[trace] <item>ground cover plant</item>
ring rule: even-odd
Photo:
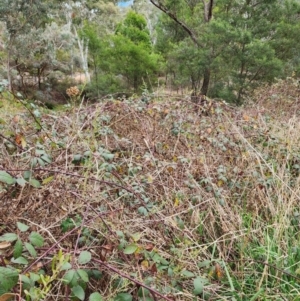
[[[143,98],[117,99],[106,99],[94,104],[83,104],[78,88],[72,87],[67,91],[71,103],[54,111],[4,91],[1,98],[0,133],[1,144],[0,159],[0,300],[273,300],[299,300],[300,287],[299,200],[300,145],[299,140],[299,85],[295,79],[291,78],[256,91],[249,102],[242,107],[233,107],[223,102],[205,98],[195,103],[188,97],[144,93]]]

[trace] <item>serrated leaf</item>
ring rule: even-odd
[[[9,185],[14,184],[16,180],[9,174],[6,172],[2,170],[1,172],[0,170],[0,182],[1,182],[5,183]]]
[[[86,263],[90,262],[91,258],[91,253],[87,251],[82,251],[79,256],[78,261],[79,264],[86,264]]]
[[[14,246],[13,253],[13,257],[17,259],[18,258],[21,256],[23,249],[23,245],[21,240],[19,239],[18,239],[15,244]]]
[[[165,259],[161,257],[160,259],[160,263],[164,265],[169,265],[169,262]]]
[[[38,180],[34,179],[30,179],[29,182],[30,185],[36,188],[40,188],[41,186],[40,182]]]
[[[33,258],[36,258],[37,257],[37,253],[34,247],[30,244],[26,242],[25,245],[25,247],[29,253]]]
[[[94,279],[97,280],[101,279],[102,278],[102,274],[101,271],[97,270],[89,270],[87,271],[89,276],[89,277]]]
[[[80,300],[84,300],[85,296],[85,293],[82,287],[78,285],[76,286],[74,286],[71,290],[74,296]]]
[[[28,263],[27,259],[21,256],[15,259],[16,258],[13,258],[11,260],[11,262],[19,264],[22,264],[27,265]]]
[[[36,156],[39,156],[45,154],[45,151],[42,149],[36,149],[35,152]]]
[[[81,269],[78,269],[77,272],[80,277],[83,281],[87,283],[89,282],[89,278],[87,272]]]
[[[195,277],[195,274],[187,270],[183,270],[181,273],[181,275],[182,275],[188,278]]]
[[[101,295],[97,292],[95,292],[91,294],[89,298],[89,301],[103,301],[103,299]]]
[[[13,233],[5,233],[4,235],[0,236],[0,241],[5,241],[9,242],[17,240],[18,238],[17,234]]]
[[[26,185],[26,181],[22,178],[17,178],[16,181],[16,183],[22,187],[24,187]]]
[[[41,158],[37,158],[37,160],[40,166],[44,167],[45,165],[45,163]]]
[[[31,167],[34,168],[36,167],[37,163],[37,158],[35,157],[31,159]]]
[[[44,239],[39,233],[35,232],[31,232],[30,236],[29,234],[29,239],[33,246],[40,247],[42,247],[44,243]]]
[[[196,295],[198,295],[202,293],[203,291],[204,286],[203,279],[199,277],[198,277],[196,278],[195,278],[193,282],[194,286],[194,291],[192,292]]]
[[[127,293],[120,293],[115,297],[114,301],[132,301],[133,298],[131,294]]]
[[[41,159],[47,163],[50,163],[48,164],[52,163],[52,159],[46,154],[45,154],[41,156]]]
[[[23,175],[24,179],[28,179],[27,180],[31,178],[32,174],[32,172],[30,171],[24,171]]]
[[[61,270],[62,271],[69,270],[72,266],[69,262],[65,262],[61,267],[60,271]]]
[[[0,295],[2,295],[8,292],[18,283],[18,279],[19,277],[18,273],[15,269],[3,267],[0,267]]]
[[[20,275],[21,279],[22,282],[26,284],[31,284],[31,282],[30,278],[25,275]]]
[[[75,275],[76,271],[73,269],[71,270],[70,270],[67,272],[66,273],[63,278],[64,279],[62,279],[64,283],[68,284],[71,283]]]
[[[138,249],[138,245],[134,244],[129,244],[131,245],[127,245],[124,250],[124,254],[128,254],[126,255],[132,254]]]
[[[30,273],[30,279],[34,282],[38,281],[40,279],[40,275],[35,273],[30,272],[29,275]]]
[[[26,232],[29,228],[30,227],[25,224],[20,222],[17,222],[17,226],[20,231],[22,232]]]
[[[92,153],[91,151],[85,151],[84,154],[85,157],[90,157]]]
[[[101,156],[102,156],[104,160],[109,161],[113,159],[114,158],[114,154],[108,153],[102,153]]]

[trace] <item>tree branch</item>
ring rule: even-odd
[[[178,19],[176,15],[169,11],[168,8],[158,1],[154,0],[150,0],[151,3],[156,7],[167,15],[174,21],[184,29],[190,37],[194,43],[198,46],[200,46],[199,43],[199,42],[194,33],[184,22]]]

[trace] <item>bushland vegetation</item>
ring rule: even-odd
[[[154,300],[299,300],[300,291],[299,204],[300,145],[299,140],[299,45],[298,41],[299,5],[297,1],[149,1],[135,1],[130,9],[120,9],[114,1],[63,2],[33,1],[0,1],[1,34],[0,132],[0,300]]]

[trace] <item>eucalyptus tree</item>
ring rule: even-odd
[[[6,76],[8,80],[10,90],[12,90],[13,79],[18,77],[18,85],[24,88],[24,73],[29,74],[37,80],[37,88],[41,88],[42,79],[47,70],[59,69],[64,70],[68,67],[66,63],[65,67],[59,60],[57,55],[64,49],[70,45],[70,36],[67,24],[59,25],[54,22],[54,16],[57,16],[56,12],[61,10],[61,1],[31,0],[32,1],[23,0],[17,0],[13,1],[5,0],[0,0],[0,20],[5,27],[3,38],[4,47],[6,58]]]
[[[44,27],[47,21],[47,10],[48,6],[47,1],[31,0],[33,1],[19,0],[12,1],[8,0],[0,0],[0,21],[2,21],[6,29],[6,33],[4,39],[4,48],[6,51],[6,61],[7,77],[9,84],[10,91],[12,89],[11,72],[11,61],[16,55],[16,54],[13,48],[15,42],[18,37],[24,34],[29,31],[33,28],[36,30],[41,27]]]

